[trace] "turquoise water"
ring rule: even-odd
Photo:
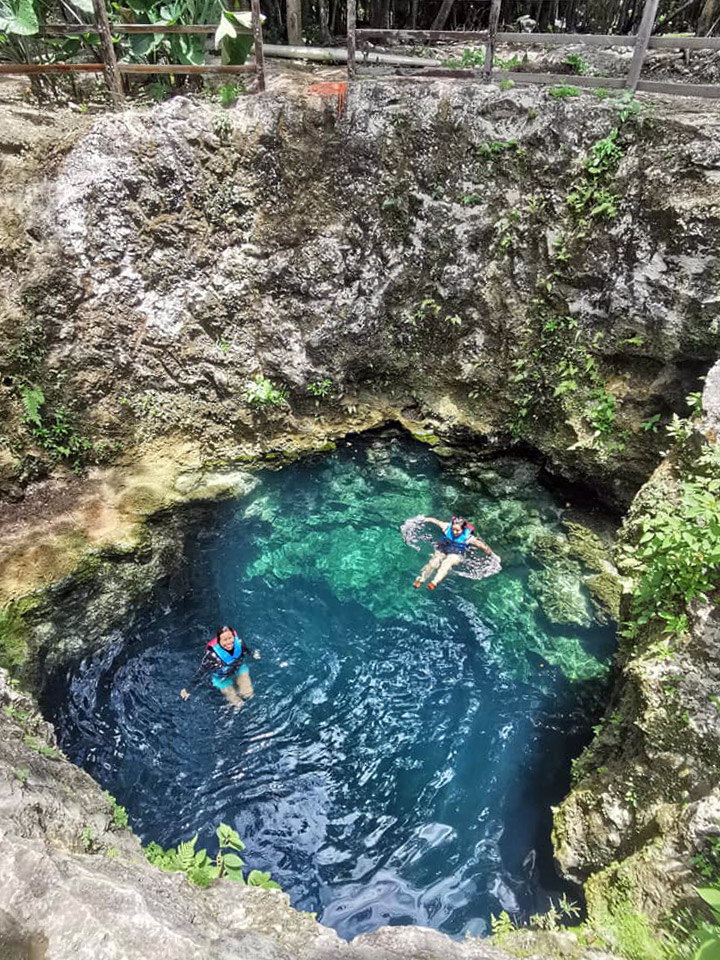
[[[157,596],[102,653],[57,678],[47,700],[64,750],[124,804],[140,837],[169,846],[198,832],[209,848],[218,822],[233,824],[247,843],[247,863],[271,871],[299,909],[312,910],[347,938],[388,923],[421,923],[456,935],[487,932],[490,914],[505,909],[522,917],[542,910],[565,889],[552,872],[549,810],[568,787],[570,761],[586,742],[604,695],[614,630],[596,621],[582,579],[590,573],[569,557],[558,562],[546,546],[565,544],[562,522],[568,511],[537,483],[533,466],[516,461],[457,466],[410,441],[379,440],[349,445],[325,457],[258,474],[255,488],[240,501],[215,505],[187,532],[183,578]],[[400,539],[399,524],[418,512],[443,518],[464,513],[503,560],[503,573],[477,582],[451,575],[433,594],[412,589],[412,580],[431,551],[415,552]],[[207,681],[185,703],[179,698],[218,623],[233,623],[263,658],[249,664],[257,696],[237,713]],[[557,582],[557,594],[548,598],[548,581]]]

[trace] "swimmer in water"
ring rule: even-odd
[[[436,525],[443,531],[444,538],[437,542],[433,555],[412,585],[419,589],[421,585],[433,571],[437,570],[435,576],[428,584],[428,589],[433,590],[448,574],[453,567],[462,562],[469,546],[477,547],[485,552],[487,556],[492,556],[492,549],[478,537],[474,535],[474,529],[468,521],[460,517],[452,517],[451,522],[443,522],[431,517],[427,517],[426,522]]]
[[[231,704],[237,708],[253,696],[254,692],[247,664],[241,663],[245,656],[260,659],[258,650],[252,651],[244,640],[238,637],[237,632],[228,626],[223,626],[218,629],[216,636],[206,644],[206,650],[200,666],[193,676],[188,686],[192,689],[204,677],[208,670],[212,670],[211,680],[214,687],[219,690]],[[179,692],[183,700],[187,700],[190,695],[188,688],[184,688]]]

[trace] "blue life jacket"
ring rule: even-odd
[[[225,650],[219,642],[217,637],[207,643],[207,649],[212,650],[215,655],[222,661],[224,665],[213,672],[215,676],[219,678],[226,677],[239,667],[243,654],[242,642],[238,637],[237,633],[233,630],[234,646],[232,651]]]
[[[469,525],[464,528],[459,536],[455,537],[452,532],[452,521],[447,527],[444,534],[444,539],[441,543],[441,548],[445,553],[462,554],[466,552],[469,540],[472,536],[472,530]]]

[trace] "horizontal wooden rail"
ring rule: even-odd
[[[488,31],[469,31],[465,32],[453,31],[375,29],[370,28],[357,28],[356,33],[357,39],[366,39],[370,38],[424,41],[436,42],[442,40],[456,40],[485,42],[488,38]]]
[[[634,47],[637,38],[633,35],[608,35],[584,34],[497,32],[496,37],[497,43],[533,46],[556,47],[570,45],[584,45],[600,47]],[[486,42],[488,38],[488,31],[422,31],[358,28],[356,32],[358,39],[363,38],[389,39],[423,41],[435,41],[442,40],[464,42]],[[720,37],[668,36],[652,36],[648,44],[650,48],[691,49],[720,50]]]
[[[569,85],[585,88],[620,90],[625,89],[626,78],[574,76],[563,74],[518,73],[494,70],[491,76],[492,81],[511,80],[520,85],[568,86]],[[715,99],[720,97],[720,84],[696,84],[641,80],[638,84],[638,90],[645,92],[678,96],[690,96]],[[422,77],[440,77],[462,79],[483,79],[483,72],[481,68],[469,69],[428,67],[422,71]]]
[[[218,28],[218,24],[194,25],[169,25],[165,26],[158,24],[111,24],[109,29],[112,33],[121,35],[162,33],[167,34],[214,34]],[[79,36],[98,33],[97,27],[92,24],[64,25],[53,24],[43,24],[40,30],[39,36]]]
[[[118,62],[116,67],[120,73],[127,74],[236,74],[255,74],[255,64],[231,65],[212,64],[194,65],[172,64],[134,64]],[[103,63],[73,63],[60,62],[50,64],[22,63],[0,64],[0,75],[28,75],[74,73],[102,73],[104,69]]]

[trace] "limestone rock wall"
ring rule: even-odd
[[[623,122],[617,105],[590,97],[557,101],[542,90],[499,91],[494,85],[376,82],[352,86],[341,118],[332,99],[269,96],[242,99],[232,111],[176,99],[149,112],[133,110],[86,124],[65,153],[57,147],[49,175],[18,183],[8,175],[7,247],[0,264],[0,405],[7,429],[2,468],[5,492],[19,496],[24,483],[54,468],[71,434],[78,449],[63,461],[111,459],[164,435],[196,440],[208,459],[228,460],[259,437],[269,450],[279,432],[311,433],[319,417],[380,410],[386,419],[403,413],[428,429],[460,437],[469,431],[507,444],[519,437],[542,451],[563,475],[590,480],[608,499],[625,504],[658,461],[659,436],[642,425],[655,416],[665,420],[715,359],[720,341],[716,297],[720,131],[708,114],[658,108]],[[614,198],[612,215],[587,209],[579,220],[568,204],[594,145],[620,123],[619,156],[603,189]],[[260,374],[288,392],[288,404],[251,407],[244,397],[249,382]],[[607,436],[597,440],[597,371],[613,405]],[[526,412],[517,421],[528,368],[534,382]],[[37,427],[27,385],[44,391]],[[573,341],[584,345],[581,363],[566,353]],[[322,397],[309,393],[307,386],[329,380]],[[59,408],[62,436],[52,433]]]

